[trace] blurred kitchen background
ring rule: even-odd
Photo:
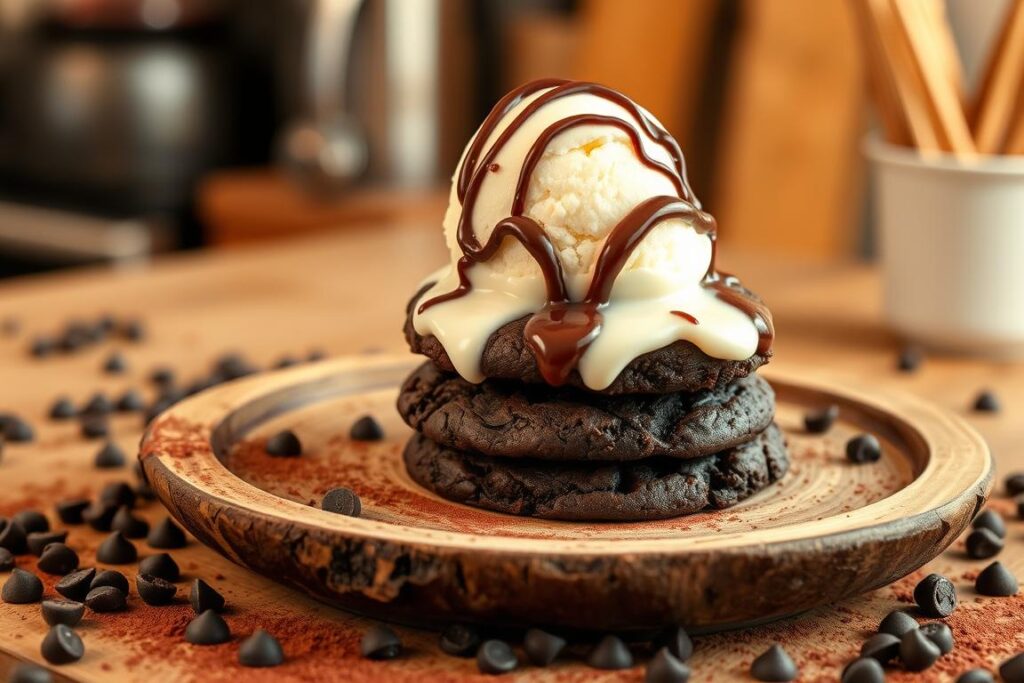
[[[93,262],[134,263],[161,252],[210,246],[224,247],[395,218],[414,218],[437,230],[447,198],[447,182],[468,137],[494,101],[510,87],[539,76],[558,76],[597,80],[622,90],[654,112],[683,145],[697,194],[718,218],[725,244],[837,260],[871,253],[871,239],[865,223],[866,174],[859,147],[872,119],[852,12],[843,0],[73,0],[0,0],[0,276]],[[947,7],[969,78],[977,73],[1005,5],[1001,0],[952,0]]]

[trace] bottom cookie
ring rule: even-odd
[[[670,518],[711,508],[720,509],[737,503],[783,477],[789,466],[784,437],[774,423],[747,443],[707,457],[682,461],[670,458],[656,458],[612,464],[572,463],[496,458],[453,450],[436,444],[420,434],[414,434],[405,448],[404,459],[409,475],[422,486],[449,500],[509,514],[575,521],[636,521]]]

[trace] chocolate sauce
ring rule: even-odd
[[[670,314],[681,318],[695,325],[699,325],[698,319],[694,316],[690,314],[683,311],[677,310],[671,310]]]

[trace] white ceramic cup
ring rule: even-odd
[[[864,148],[874,170],[875,218],[882,258],[885,295],[885,314],[890,325],[902,335],[933,348],[996,357],[1024,357],[1024,157],[988,156],[964,162],[945,155],[924,159],[916,151],[869,139]]]

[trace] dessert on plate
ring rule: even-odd
[[[789,465],[782,433],[773,423],[774,393],[755,371],[772,357],[773,318],[764,303],[735,278],[715,268],[716,225],[689,188],[681,148],[652,115],[618,91],[593,83],[540,79],[513,90],[496,104],[465,150],[454,177],[444,230],[452,261],[429,278],[409,302],[404,333],[412,350],[429,358],[403,384],[397,409],[415,432],[404,452],[407,471],[419,484],[448,499],[505,513],[568,520],[635,520],[663,518],[732,505],[782,477]]]

